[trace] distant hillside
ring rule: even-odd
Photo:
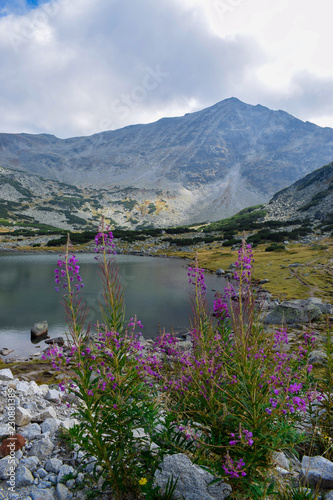
[[[103,198],[101,202],[108,217],[123,225],[131,226],[150,225],[163,226],[221,219],[237,212],[245,207],[268,201],[275,192],[287,186],[317,168],[333,160],[333,129],[320,127],[297,119],[283,111],[273,111],[260,105],[252,106],[231,97],[209,108],[180,117],[163,119],[151,124],[130,126],[119,130],[104,132],[88,137],[81,137],[62,140],[50,135],[0,134],[0,165],[41,176],[45,179],[76,185],[83,189],[89,187]],[[119,214],[122,206],[128,209],[123,219]]]

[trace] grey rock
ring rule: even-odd
[[[55,500],[55,495],[54,497],[53,491],[49,490],[45,490],[43,491],[36,489],[29,493],[32,499],[33,500]]]
[[[24,405],[24,409],[25,408],[31,412],[32,414],[36,414],[38,413],[38,409],[37,405],[35,401],[33,401],[28,404]]]
[[[328,489],[333,488],[333,463],[321,456],[311,457],[307,456],[303,456],[301,469],[300,474],[300,480],[305,482],[311,486],[318,486],[323,489]]]
[[[57,419],[52,418],[48,418],[44,420],[44,421],[40,426],[43,433],[49,432],[52,434],[53,434],[58,430],[59,426],[59,420]]]
[[[58,390],[54,389],[49,389],[45,396],[45,399],[51,402],[59,403],[61,400],[62,395]]]
[[[32,328],[31,329],[31,337],[34,338],[44,336],[48,331],[48,324],[46,320],[39,322],[34,324]]]
[[[321,349],[318,349],[311,351],[309,357],[309,363],[312,364],[324,365],[326,362],[327,356],[325,352]]]
[[[1,369],[0,372],[0,380],[3,381],[7,381],[14,380],[14,377],[10,369]]]
[[[79,425],[79,423],[80,423],[78,419],[66,419],[68,420],[64,420],[60,421],[59,426],[59,428],[63,428],[67,430],[71,429],[75,425]]]
[[[325,496],[325,500],[333,500],[333,490],[332,490],[328,492],[327,492]]]
[[[23,465],[20,464],[17,468],[15,472],[15,477],[16,487],[21,488],[19,487],[29,486],[33,484],[34,482],[34,478],[29,469]]]
[[[17,407],[16,410],[15,419],[16,425],[20,426],[24,426],[30,423],[33,417],[29,411],[22,407]]]
[[[307,305],[294,301],[284,302],[278,305],[269,312],[264,318],[264,322],[267,324],[283,324],[307,323],[310,321],[315,321],[319,319],[321,315],[320,309],[316,306],[312,304]]]
[[[191,462],[191,461],[185,454],[178,454],[176,455],[170,455],[166,456],[160,465],[161,469],[155,472],[155,484],[159,486],[164,492],[168,480],[173,476],[174,479],[179,478],[175,490],[175,496],[183,496],[185,500],[223,500],[229,496],[231,492],[231,487],[223,482],[210,485],[209,484],[214,478],[214,476]]]
[[[53,486],[52,482],[45,480],[41,480],[43,481],[40,481],[37,487],[40,489],[44,490],[47,489],[51,488]]]
[[[48,473],[47,472],[44,468],[41,468],[37,470],[37,473],[39,477],[43,479],[43,478],[47,476]]]
[[[83,473],[81,471],[77,476],[75,480],[76,484],[82,484],[84,480],[85,477]]]
[[[34,416],[33,420],[38,422],[42,422],[48,418],[57,418],[57,415],[55,409],[54,410],[53,406],[48,406],[45,410],[38,414],[39,415]]]
[[[276,465],[275,470],[280,477],[282,478],[286,477],[290,475],[290,471],[278,466],[277,467]]]
[[[280,467],[285,469],[289,471],[290,469],[290,461],[283,452],[277,452],[273,453],[273,463],[279,465]]]
[[[31,456],[33,455],[38,457],[41,460],[48,458],[49,454],[50,456],[52,452],[54,448],[53,444],[49,439],[45,438],[44,438],[37,441],[34,441],[33,445],[28,455]]]
[[[96,459],[93,459],[95,460],[91,460],[86,466],[85,469],[87,474],[88,474],[92,473],[95,467],[97,467],[96,463]]]
[[[71,489],[75,486],[76,482],[75,479],[71,479],[67,481],[66,482],[66,486],[70,489]]]
[[[28,382],[20,381],[16,384],[16,391],[21,392],[25,395],[33,396],[38,395],[43,395],[43,389],[39,386],[37,385],[35,381]]]
[[[48,459],[45,464],[44,467],[46,471],[51,472],[58,474],[60,470],[63,463],[60,459],[56,458],[50,458],[52,459]]]
[[[35,423],[31,423],[19,431],[20,433],[26,440],[30,441],[34,439],[38,436],[41,435],[41,428],[39,424]]]
[[[49,481],[54,485],[56,485],[58,481],[57,480],[57,475],[55,474],[50,474],[47,476],[48,480]]]
[[[21,464],[31,471],[35,471],[37,468],[39,464],[39,461],[37,457],[35,456],[30,456],[32,457],[27,457],[22,459],[21,462]]]
[[[11,463],[11,459],[8,455],[7,457],[1,459],[0,462],[0,479],[8,479],[8,478],[10,475],[10,467],[12,467]]]
[[[44,342],[49,345],[57,344],[57,345],[61,347],[64,346],[65,341],[63,337],[61,336],[59,337],[57,337],[45,340]]]
[[[8,430],[9,432],[8,425],[0,424],[0,440],[2,440],[2,439],[7,437],[9,435]]]
[[[58,477],[58,483],[59,483],[63,482],[63,478],[64,476],[69,474],[74,473],[74,469],[72,466],[66,465],[62,465],[59,470]]]
[[[58,483],[56,487],[56,496],[57,500],[70,500],[73,498],[72,494],[64,484]]]
[[[260,280],[258,284],[260,285],[265,284],[269,282],[269,279],[263,279],[261,280]]]
[[[221,276],[225,274],[225,270],[224,270],[221,268],[220,268],[216,270],[216,274],[217,276]]]

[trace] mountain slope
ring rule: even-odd
[[[333,162],[318,169],[299,180],[292,185],[275,194],[267,206],[269,219],[287,220],[308,218],[313,221],[325,221],[333,217]]]
[[[172,224],[208,220],[214,220],[229,216],[247,206],[266,201],[277,191],[333,159],[333,129],[319,127],[308,122],[303,122],[282,111],[273,111],[260,105],[252,106],[231,97],[207,109],[179,117],[162,119],[149,125],[133,125],[119,130],[104,132],[88,137],[81,137],[62,140],[50,135],[0,134],[0,165],[40,175],[45,178],[82,186],[102,187],[111,193],[120,188],[135,188],[139,198],[145,188],[150,191],[150,197],[143,200],[155,202],[163,198],[170,206],[170,212],[173,216]],[[112,216],[112,206],[107,215]]]

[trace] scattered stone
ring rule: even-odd
[[[59,403],[61,400],[62,395],[58,390],[54,389],[49,389],[45,396],[43,397],[47,400],[51,402]]]
[[[71,500],[72,498],[72,494],[64,484],[58,483],[56,489],[56,496],[57,500]]]
[[[35,490],[29,493],[32,499],[33,500],[55,500],[55,497],[52,491],[48,490],[41,491]]]
[[[258,284],[260,285],[265,284],[269,282],[269,279],[263,279],[261,280],[260,280]]]
[[[10,369],[1,369],[0,372],[0,380],[5,381],[15,380],[14,379],[14,377]]]
[[[23,437],[29,441],[33,440],[41,434],[41,428],[39,424],[35,423],[32,423],[30,424],[21,430],[21,433]]]
[[[74,469],[72,466],[66,465],[61,465],[61,466],[58,473],[58,483],[60,483],[63,481],[63,477],[66,475],[74,473]]]
[[[47,471],[43,468],[39,468],[37,471],[38,476],[42,479],[46,477],[48,475]]]
[[[52,418],[48,418],[44,420],[44,421],[40,426],[43,433],[50,432],[51,434],[55,434],[59,427],[60,421],[57,419]]]
[[[0,350],[0,354],[3,356],[6,356],[13,352],[14,352],[14,350],[6,348],[4,348]]]
[[[34,482],[34,478],[30,470],[23,465],[20,464],[15,471],[15,486],[19,488],[21,487],[28,486],[32,485]]]
[[[67,430],[71,429],[75,425],[79,425],[79,420],[75,419],[70,419],[61,421],[60,422],[59,428],[63,428]]]
[[[42,422],[48,418],[53,418],[53,419],[57,418],[57,416],[56,412],[53,407],[54,406],[49,406],[43,411],[39,414],[34,417],[33,420],[37,422]]]
[[[0,440],[4,438],[8,437],[9,433],[9,429],[8,425],[0,424]]]
[[[221,268],[220,268],[216,270],[216,275],[219,276],[225,275],[225,270],[224,270]]]
[[[174,480],[178,478],[177,484],[175,490],[175,496],[183,496],[184,500],[223,500],[231,494],[231,488],[228,484],[221,482],[210,485],[209,483],[215,479],[213,475],[192,463],[190,459],[184,454],[177,454],[175,455],[167,455],[160,465],[161,470],[155,471],[155,483],[165,492],[166,485],[169,479],[173,476]]]
[[[12,464],[13,459],[9,456],[3,457],[5,458],[0,459],[0,479],[2,480],[7,479],[10,475],[13,468],[15,468],[18,462],[19,461],[15,460],[15,465]]]
[[[64,344],[65,342],[63,337],[58,337],[54,338],[48,339],[44,341],[46,344],[51,345],[56,344],[61,347],[65,345]]]
[[[47,460],[44,467],[46,471],[51,472],[58,474],[60,470],[63,463],[62,461],[56,458],[52,458]]]
[[[321,456],[311,457],[307,456],[303,456],[301,469],[300,474],[300,480],[303,481],[310,486],[317,486],[323,489],[328,489],[333,488],[333,463],[325,458]]]
[[[284,469],[288,470],[289,472],[291,466],[290,461],[283,452],[273,453],[273,463],[279,466]]]
[[[16,425],[20,426],[24,426],[30,423],[33,417],[32,416],[30,412],[26,409],[22,407],[18,407],[16,408],[16,412],[15,419]]]
[[[36,456],[32,456],[30,457],[22,458],[21,463],[23,465],[32,472],[36,470],[39,464],[39,461],[37,457]]]
[[[48,458],[48,457],[52,452],[54,448],[53,444],[50,440],[46,438],[43,438],[37,441],[35,440],[31,449],[29,452],[29,456],[36,456],[40,460]]]

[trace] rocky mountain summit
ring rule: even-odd
[[[95,134],[89,137],[70,138],[62,140],[50,135],[10,134],[0,134],[0,166],[11,169],[19,169],[27,173],[38,175],[46,179],[78,186],[83,189],[88,186],[105,200],[101,202],[108,217],[128,227],[142,224],[161,226],[169,224],[185,224],[207,220],[217,220],[233,214],[245,207],[267,201],[274,193],[331,160],[333,156],[333,129],[320,127],[297,119],[283,111],[273,111],[261,105],[253,106],[244,103],[235,98],[229,98],[206,109],[180,117],[162,119],[152,124],[128,126],[122,129]],[[130,206],[131,216],[121,221],[118,213],[120,206]]]

